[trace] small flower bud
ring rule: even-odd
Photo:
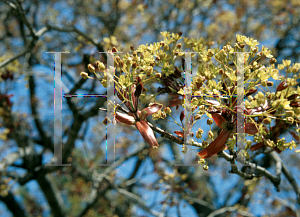
[[[107,80],[104,80],[104,78],[101,82],[102,86],[106,88],[107,88]]]
[[[295,113],[293,112],[295,111],[289,110],[286,111],[286,116],[289,117],[293,117]]]
[[[203,148],[206,148],[208,145],[209,144],[205,141],[203,141],[202,144]]]
[[[265,118],[263,121],[264,124],[267,125],[271,123],[271,118]]]
[[[294,123],[294,119],[291,117],[287,117],[287,121],[286,119],[287,123],[292,124]]]
[[[122,59],[118,56],[117,55],[115,59],[118,64],[119,64],[121,60]]]
[[[104,71],[105,70],[105,66],[102,62],[98,61],[96,63],[98,68],[100,71]]]
[[[257,49],[259,48],[255,47],[250,49],[253,51],[251,52],[255,53],[259,50]]]
[[[214,52],[210,49],[208,49],[208,54],[207,55],[208,57],[212,57],[214,54]]]
[[[160,57],[158,55],[156,58],[157,61],[160,61]]]
[[[197,120],[201,118],[201,115],[200,114],[196,114],[194,117],[195,120]]]
[[[135,62],[133,62],[132,67],[133,69],[137,68],[137,63]]]
[[[118,52],[118,51],[114,46],[112,49],[112,52]]]
[[[81,72],[80,75],[81,75],[83,79],[87,79],[88,77],[88,73],[84,72]]]
[[[88,69],[91,73],[95,72],[95,69],[93,65],[92,64],[88,64]]]
[[[209,125],[213,124],[213,120],[212,119],[208,119],[207,121],[207,125]]]
[[[266,87],[267,85],[267,81],[263,80],[261,83],[262,86]]]
[[[208,165],[204,165],[203,168],[203,169],[207,171],[209,169]]]
[[[240,48],[244,48],[245,46],[246,45],[242,43],[238,43],[238,44]]]
[[[278,61],[274,58],[272,58],[269,60],[270,64],[273,64],[277,62]]]
[[[273,148],[275,144],[274,143],[274,142],[269,139],[266,141],[266,145],[272,148]]]
[[[180,43],[175,46],[179,49],[182,47],[182,44]]]
[[[205,159],[201,159],[198,161],[199,162],[197,163],[202,165],[206,162]]]
[[[199,162],[197,163],[202,165],[206,162],[205,159],[201,159],[198,161]]]
[[[295,67],[293,67],[292,70],[293,73],[297,73],[299,69],[298,69]]]
[[[225,74],[223,69],[220,69],[219,72],[220,75],[224,75]]]
[[[271,81],[267,81],[267,86],[273,86],[273,82]]]
[[[180,36],[182,36],[183,33],[181,31],[177,34]]]
[[[103,119],[103,124],[107,125],[108,123],[109,125],[110,121],[106,116],[104,120]]]
[[[213,132],[211,131],[209,131],[208,134],[210,138],[213,138]]]
[[[171,109],[168,107],[167,107],[164,109],[166,114],[168,115],[171,114]]]
[[[203,130],[200,128],[199,128],[196,133],[196,138],[199,138],[197,139],[202,138]]]
[[[161,78],[161,73],[156,73],[155,76],[155,78]]]
[[[137,52],[135,50],[133,53],[134,58],[135,57],[137,56]]]
[[[151,62],[150,65],[152,67],[156,66],[155,65],[155,62]]]
[[[133,52],[134,48],[133,45],[132,47],[131,45],[130,48]]]
[[[128,66],[132,64],[132,58],[129,57],[126,62],[127,67]]]
[[[153,68],[151,67],[146,70],[146,74],[149,76],[152,74],[153,70]]]

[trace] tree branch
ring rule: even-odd
[[[227,212],[236,212],[241,215],[244,216],[248,217],[252,217],[255,215],[252,215],[252,214],[245,211],[239,210],[238,207],[224,207],[222,208],[212,212],[208,217],[213,217],[223,214]]]
[[[253,174],[247,174],[239,170],[238,169],[237,167],[232,164],[234,164],[234,156],[228,154],[224,151],[222,151],[217,154],[222,157],[226,160],[233,163],[230,164],[236,169],[234,169],[230,172],[233,173],[234,173],[242,177],[247,179],[251,179],[255,177],[255,175]],[[277,189],[278,188],[280,183],[280,179],[279,179],[264,168],[260,166],[253,164],[255,167],[255,171],[261,174],[271,181],[274,185]],[[250,164],[249,162],[248,164]]]
[[[76,33],[80,35],[88,41],[90,42],[98,48],[98,50],[104,52],[104,49],[100,43],[98,43],[93,39],[89,36],[78,29],[74,26],[68,27],[62,27],[62,28],[48,24],[47,23],[47,27],[51,30],[55,30],[61,32],[72,32]]]
[[[7,207],[13,215],[13,216],[18,217],[24,217],[26,216],[24,211],[19,204],[15,199],[12,193],[10,191],[7,196],[1,196],[1,193],[0,196],[0,201],[4,202],[5,203]]]
[[[66,215],[64,210],[63,201],[56,187],[46,176],[47,175],[42,175],[38,174],[37,179],[36,179],[47,200],[53,214],[53,216],[58,217],[65,217]]]
[[[35,83],[34,78],[35,77],[31,76],[29,78],[29,83],[30,99],[30,103],[32,115],[33,116],[36,127],[41,137],[42,141],[46,142],[46,144],[42,144],[46,147],[50,149],[53,149],[53,143],[51,142],[51,138],[48,137],[43,129],[42,124],[38,116],[38,113],[36,107],[36,102],[37,102],[35,94]]]

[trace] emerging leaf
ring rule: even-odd
[[[222,149],[226,142],[229,137],[230,133],[230,131],[226,130],[222,130],[220,134],[213,142],[209,144],[209,146],[201,150],[198,154],[201,157],[199,158],[205,159],[210,157],[218,153]]]
[[[123,113],[117,112],[116,113],[116,117],[115,115],[116,120],[122,123],[129,125],[133,125],[135,124],[135,120],[134,117]]]
[[[148,107],[143,109],[140,114],[140,118],[143,120],[145,120],[145,118],[149,115],[151,115],[159,111],[162,107],[163,106],[156,103]]]
[[[136,121],[136,126],[139,131],[146,142],[152,147],[157,146],[155,147],[159,146],[156,139],[153,131],[147,123],[146,121],[142,120],[137,122]]]

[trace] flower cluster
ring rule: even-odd
[[[245,151],[254,151],[261,148],[270,147],[279,153],[286,149],[296,149],[299,142],[300,104],[300,88],[297,81],[300,77],[300,64],[284,59],[280,64],[272,54],[271,50],[263,46],[260,50],[258,40],[237,34],[235,43],[218,47],[202,38],[198,39],[182,37],[182,33],[174,33],[162,32],[163,39],[159,42],[139,46],[135,51],[132,47],[132,54],[127,53],[123,57],[115,56],[116,74],[114,78],[117,93],[121,100],[129,110],[129,114],[118,114],[118,121],[128,124],[135,124],[146,141],[153,146],[157,146],[147,124],[146,115],[152,115],[153,120],[173,118],[174,122],[180,126],[172,115],[172,107],[178,108],[184,105],[185,87],[184,83],[185,63],[184,50],[188,49],[199,54],[196,65],[196,76],[193,77],[191,85],[192,96],[210,95],[215,97],[214,100],[207,100],[202,97],[192,97],[191,106],[193,115],[191,120],[193,124],[203,119],[204,115],[210,118],[207,123],[210,127],[214,122],[222,131],[218,136],[212,131],[205,133],[200,127],[195,134],[191,132],[187,135],[183,134],[184,128],[174,133],[179,137],[191,136],[202,140],[202,149],[198,154],[202,159],[210,157],[225,148],[225,143],[231,151],[235,143],[236,116],[238,107],[235,97],[223,97],[223,95],[230,96],[237,94],[237,65],[236,52],[247,52],[244,56],[244,79],[245,107],[244,111],[245,119],[245,132],[247,136],[247,142],[245,139]],[[90,72],[95,74],[95,79],[99,79],[105,88],[107,84],[107,70],[104,64],[99,61],[88,66]],[[287,142],[280,137],[283,128],[290,128],[295,141]],[[165,108],[156,101],[161,94],[167,94],[172,97]],[[144,110],[140,111],[138,105],[139,97],[149,104]],[[82,71],[81,76],[85,78],[92,78],[88,73]],[[209,145],[203,137],[213,140]],[[146,137],[145,131],[151,133],[150,137]],[[185,114],[180,116],[181,123]],[[111,52],[116,52],[117,48],[113,48]],[[193,53],[192,58],[198,56]]]

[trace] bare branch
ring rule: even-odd
[[[152,210],[147,206],[144,200],[137,195],[130,192],[124,189],[120,188],[115,184],[114,183],[109,177],[105,176],[105,179],[109,181],[109,182],[113,187],[115,189],[121,194],[125,196],[136,204],[137,204],[145,211],[149,213],[154,216],[159,216],[159,212]]]
[[[179,144],[184,144],[184,141],[181,139],[173,135],[168,132],[157,127],[156,127],[149,122],[148,123],[148,124],[152,130],[162,135],[162,137],[164,137],[170,139],[170,140]],[[199,148],[200,147],[195,144],[194,146]]]
[[[9,210],[10,210],[13,215],[13,216],[24,217],[26,216],[23,209],[15,199],[12,193],[10,191],[7,196],[1,196],[1,193],[0,196],[0,201],[4,202]]]
[[[37,180],[37,181],[47,200],[53,214],[53,216],[60,217],[65,217],[66,215],[64,210],[63,201],[55,185],[44,175],[38,175]]]
[[[208,217],[213,217],[223,214],[227,212],[236,212],[241,215],[247,217],[251,217],[255,216],[253,215],[252,214],[245,211],[239,210],[238,207],[224,207],[222,208],[217,210],[208,215]]]
[[[24,148],[19,148],[17,152],[12,153],[4,158],[0,164],[0,172],[4,171],[6,168],[7,167],[12,165],[17,160],[24,157],[26,155],[30,155],[34,153],[34,151],[32,147],[28,146]]]
[[[32,40],[29,46],[25,48],[22,52],[12,57],[5,60],[0,63],[0,68],[1,68],[7,65],[17,59],[18,59],[28,53],[32,50],[34,46],[36,41],[39,39],[37,38],[41,36],[50,29],[46,28],[48,27],[44,27],[40,29],[36,34],[37,37]]]
[[[35,83],[34,78],[35,77],[31,76],[29,78],[29,83],[30,99],[30,103],[32,115],[34,117],[34,121],[37,129],[41,137],[42,141],[46,142],[43,144],[45,147],[52,148],[53,146],[52,141],[51,143],[51,138],[48,137],[43,129],[42,124],[38,116],[38,113],[36,107],[36,102],[37,102],[35,94]]]
[[[92,38],[78,29],[74,26],[68,27],[62,27],[62,28],[48,24],[47,23],[47,27],[51,30],[55,30],[61,32],[73,32],[78,34],[85,38],[85,39],[93,44],[97,47],[99,51],[104,51],[104,49],[100,43],[98,43]]]
[[[12,57],[5,60],[0,63],[0,68],[1,68],[7,65],[17,59],[18,59],[26,54],[32,50],[28,47],[29,48],[25,48],[24,51],[23,51],[20,53]]]
[[[280,183],[280,179],[279,179],[264,168],[260,166],[254,164],[255,166],[255,171],[261,174],[267,178],[273,183],[277,189]],[[226,160],[233,163],[230,164],[234,167],[232,164],[234,163],[234,156],[228,154],[224,151],[222,151],[217,154],[222,157]],[[244,178],[250,179],[255,177],[255,175],[247,174],[246,174],[241,171],[237,169],[237,167],[230,172],[235,173],[240,176]]]
[[[89,196],[89,200],[86,205],[86,206],[78,215],[78,217],[84,216],[84,215],[89,209],[93,207],[93,205],[97,202],[98,198],[106,192],[100,191],[100,192],[97,190],[100,185],[100,183],[102,183],[106,176],[122,163],[128,159],[136,155],[144,150],[150,147],[144,142],[138,145],[139,148],[135,151],[131,153],[126,155],[118,160],[107,168],[101,173],[99,173],[95,170],[94,169],[92,177],[91,177],[87,174],[83,172],[83,173],[80,174],[87,179],[85,180],[89,180],[92,179],[93,181],[93,186],[94,186]],[[78,169],[77,170],[79,173],[83,170]],[[79,166],[76,167],[79,168]]]

